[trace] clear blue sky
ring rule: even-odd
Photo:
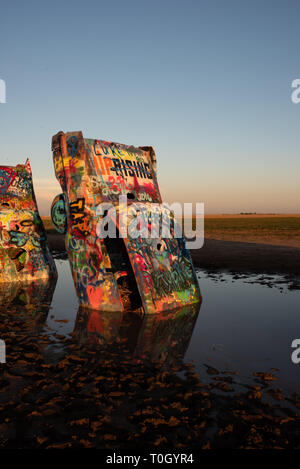
[[[165,199],[169,201],[204,201],[207,213],[248,211],[267,212],[300,212],[300,168],[299,147],[300,106],[291,102],[291,82],[300,76],[300,2],[295,0],[179,1],[174,0],[128,1],[29,1],[1,2],[0,21],[0,77],[7,83],[7,104],[0,104],[0,164],[17,164],[30,155],[38,200],[42,213],[46,213],[52,197],[59,189],[54,176],[51,149],[51,136],[60,130],[82,130],[86,137],[106,139],[136,145],[153,145],[157,153],[159,182]]]

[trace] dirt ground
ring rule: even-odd
[[[284,214],[280,215],[268,214],[259,215],[255,214],[243,215],[205,215],[205,241],[202,249],[190,250],[195,267],[217,270],[221,269],[234,271],[253,272],[261,272],[296,275],[300,275],[300,214]],[[50,219],[46,216],[43,220],[47,231],[48,240],[51,251],[59,254],[65,250],[64,236],[57,234],[52,227]]]
[[[204,245],[201,249],[191,250],[191,254],[195,267],[199,267],[214,270],[224,269],[233,271],[254,272],[261,272],[298,275],[300,274],[300,248],[285,246],[256,243],[229,241],[210,239],[205,239]],[[57,253],[62,253],[65,249],[63,235],[49,233],[48,238],[49,246],[52,252]]]
[[[215,270],[225,269],[227,270],[243,272],[263,272],[277,274],[281,274],[300,275],[300,248],[285,246],[233,241],[229,241],[210,239],[206,239],[203,248],[196,250],[191,250],[192,258],[195,266]]]

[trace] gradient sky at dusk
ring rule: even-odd
[[[47,214],[52,199],[60,190],[54,174],[51,150],[51,136],[59,131],[82,130],[85,137],[102,139],[137,145],[152,145],[157,153],[159,182],[165,201],[205,202],[206,213],[230,213],[246,211],[300,213],[300,168],[299,147],[300,106],[291,102],[291,82],[300,76],[300,2],[295,0],[183,1],[172,0],[132,1],[28,1],[0,2],[0,78],[7,82],[7,104],[0,104],[0,165],[22,163],[30,155],[38,201],[42,214]]]

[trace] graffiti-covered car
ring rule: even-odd
[[[41,279],[46,279],[52,276],[57,276],[54,262],[48,248],[45,230],[39,214],[34,193],[31,169],[29,160],[27,159],[26,163],[15,166],[0,166],[0,283],[31,281]]]
[[[123,311],[126,306],[140,308],[146,313],[153,313],[199,302],[201,297],[190,255],[186,248],[183,236],[174,237],[175,223],[170,213],[164,219],[170,222],[171,236],[163,236],[160,230],[156,229],[157,217],[153,215],[158,212],[159,216],[166,210],[161,208],[162,201],[156,175],[156,156],[152,147],[136,147],[100,140],[83,138],[82,132],[59,133],[52,138],[52,146],[55,172],[63,193],[55,198],[52,207],[52,221],[60,233],[65,233],[66,248],[79,301],[82,306],[105,311]],[[141,223],[148,230],[146,235]],[[148,218],[142,223],[144,215]]]

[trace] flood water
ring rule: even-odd
[[[189,325],[185,338],[185,343],[181,345],[181,352],[186,362],[193,362],[199,375],[203,381],[208,380],[207,367],[238,372],[239,376],[238,380],[251,383],[254,372],[266,372],[272,368],[278,368],[276,384],[290,392],[300,392],[300,365],[295,365],[291,359],[293,339],[300,338],[300,290],[292,288],[289,280],[279,276],[218,273],[211,273],[197,269],[197,274],[203,299],[195,324]],[[51,305],[51,309],[46,320],[47,333],[70,334],[74,330],[78,313],[78,303],[68,261],[64,260],[57,260],[58,280]],[[176,324],[169,323],[170,330],[174,326],[175,340],[183,339],[176,336]],[[52,351],[60,349],[59,340]],[[116,319],[116,314],[110,313],[113,323]],[[168,334],[164,340],[171,340]],[[114,338],[118,339],[118,329]],[[197,309],[190,314],[196,315]],[[166,348],[170,345],[166,342]]]
[[[187,307],[175,311],[146,317],[135,312],[119,313],[103,313],[79,309],[68,260],[56,259],[58,279],[56,284],[38,284],[25,288],[1,288],[0,336],[6,343],[6,364],[0,364],[0,447],[109,447],[126,448],[145,443],[156,446],[165,443],[168,447],[207,447],[294,447],[298,445],[300,399],[295,393],[300,394],[300,365],[293,364],[291,342],[300,337],[299,318],[300,291],[298,280],[279,276],[238,274],[196,270],[203,299],[201,306]],[[258,431],[253,424],[267,414]],[[150,419],[148,414],[159,416]]]

